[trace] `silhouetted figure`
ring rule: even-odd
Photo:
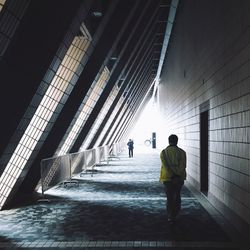
[[[127,144],[129,152],[129,157],[133,157],[133,155],[134,143],[132,139],[129,139],[128,143]]]
[[[183,185],[186,178],[186,152],[177,146],[178,141],[178,137],[175,135],[170,135],[168,139],[169,141],[169,146],[162,150],[160,154],[161,161],[162,163],[160,177],[160,181],[163,183],[167,198],[166,204],[168,219],[169,222],[175,222],[177,216],[181,208],[181,189]]]

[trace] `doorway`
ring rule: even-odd
[[[208,191],[208,118],[209,112],[208,110],[200,113],[200,190],[203,194],[207,195]]]

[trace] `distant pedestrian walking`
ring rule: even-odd
[[[128,143],[127,144],[129,152],[129,157],[133,157],[133,155],[134,143],[132,139],[129,139]]]
[[[181,189],[183,185],[186,178],[186,155],[185,151],[178,147],[177,148],[178,138],[176,135],[170,135],[168,139],[170,144],[166,148],[161,151],[160,156],[162,164],[161,166],[160,181],[163,183],[167,198],[166,204],[168,219],[169,222],[175,222],[176,218],[180,211],[181,207]]]

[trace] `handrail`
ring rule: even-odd
[[[44,195],[44,192],[52,187],[57,185],[62,182],[67,181],[72,181],[72,175],[79,174],[84,171],[88,168],[93,167],[97,164],[99,164],[104,161],[108,162],[109,158],[115,155],[117,156],[121,151],[121,147],[120,143],[116,143],[109,147],[108,145],[86,150],[80,152],[68,154],[60,156],[44,159],[42,160],[40,165],[41,169],[41,182],[42,192]]]

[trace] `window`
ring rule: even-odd
[[[117,86],[114,86],[114,87],[107,99],[95,121],[83,144],[81,146],[80,150],[83,150],[87,148],[91,142],[101,124],[112,104],[118,92],[118,90]]]
[[[88,35],[84,27],[85,35],[81,36],[76,36],[66,53],[60,65],[40,103],[36,110],[36,111],[13,153],[3,173],[0,178],[0,183],[5,187],[0,190],[0,208],[3,206],[8,196],[15,184],[41,137],[52,116],[65,93],[67,88],[70,84],[76,69],[84,55],[90,43],[91,39]],[[74,55],[78,55],[75,58]]]
[[[81,110],[78,114],[78,117],[76,118],[74,123],[69,133],[68,133],[64,143],[58,153],[58,155],[63,155],[67,153],[70,149],[77,137],[80,132],[80,131],[94,107],[100,96],[104,88],[109,77],[110,73],[107,67],[105,67],[101,74],[99,78],[92,89],[91,90],[87,100],[83,106],[82,104]]]

